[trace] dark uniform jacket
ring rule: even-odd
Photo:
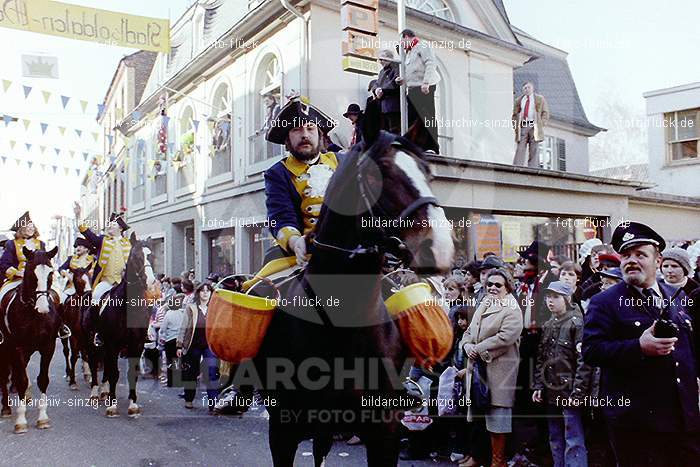
[[[601,366],[600,398],[609,397],[611,406],[602,407],[603,414],[614,427],[631,428],[639,431],[662,432],[676,432],[700,430],[700,413],[698,407],[698,363],[693,344],[693,326],[690,318],[682,304],[684,293],[674,299],[668,308],[668,315],[679,328],[679,338],[672,353],[666,356],[649,357],[642,353],[639,341],[640,335],[660,317],[658,309],[651,307],[639,292],[633,287],[622,282],[592,298],[586,313],[582,349],[585,362],[592,366]],[[658,284],[666,303],[673,296],[674,290],[662,283]]]
[[[382,97],[379,101],[380,103],[381,113],[387,113],[400,112],[400,86],[394,81],[399,75],[399,67],[398,63],[389,63],[380,70],[375,88],[381,88],[383,93]]]
[[[581,344],[583,333],[583,317],[578,310],[570,309],[560,318],[552,317],[544,323],[542,337],[538,350],[535,374],[535,381],[534,390],[543,390],[543,400],[550,405],[561,405],[561,400],[569,398],[577,399],[583,403],[583,398],[591,393],[591,385],[593,374],[592,368],[584,363],[581,351]]]
[[[9,240],[5,243],[5,248],[1,257],[0,258],[0,275],[3,280],[0,280],[0,284],[5,280],[14,280],[17,273],[24,270],[24,266],[26,262],[22,248],[27,242],[31,242],[35,248],[32,249],[40,249],[45,250],[45,246],[44,242],[34,238],[29,239]]]

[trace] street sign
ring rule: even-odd
[[[375,60],[371,60],[358,57],[347,56],[343,58],[342,62],[343,70],[346,71],[372,76],[376,75],[379,70],[379,66]]]

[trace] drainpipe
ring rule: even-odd
[[[309,79],[309,71],[308,60],[310,55],[309,50],[309,41],[308,37],[309,29],[308,19],[298,10],[291,5],[288,0],[280,0],[281,5],[295,16],[302,20],[302,33],[301,31],[303,48],[302,53],[302,59],[300,73],[300,94],[309,97],[308,89]]]

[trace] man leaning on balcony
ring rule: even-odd
[[[515,99],[512,116],[513,124],[517,146],[514,158],[513,164],[517,166],[527,166],[533,168],[539,168],[538,148],[539,142],[544,140],[544,129],[549,119],[549,111],[546,99],[541,95],[535,93],[534,83],[528,81],[522,85],[522,95]],[[525,158],[526,148],[528,155],[527,164]]]

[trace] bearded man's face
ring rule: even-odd
[[[317,125],[310,121],[302,126],[291,129],[288,134],[287,147],[291,154],[301,161],[308,161],[313,159],[319,154],[320,148],[320,144],[319,131]]]

